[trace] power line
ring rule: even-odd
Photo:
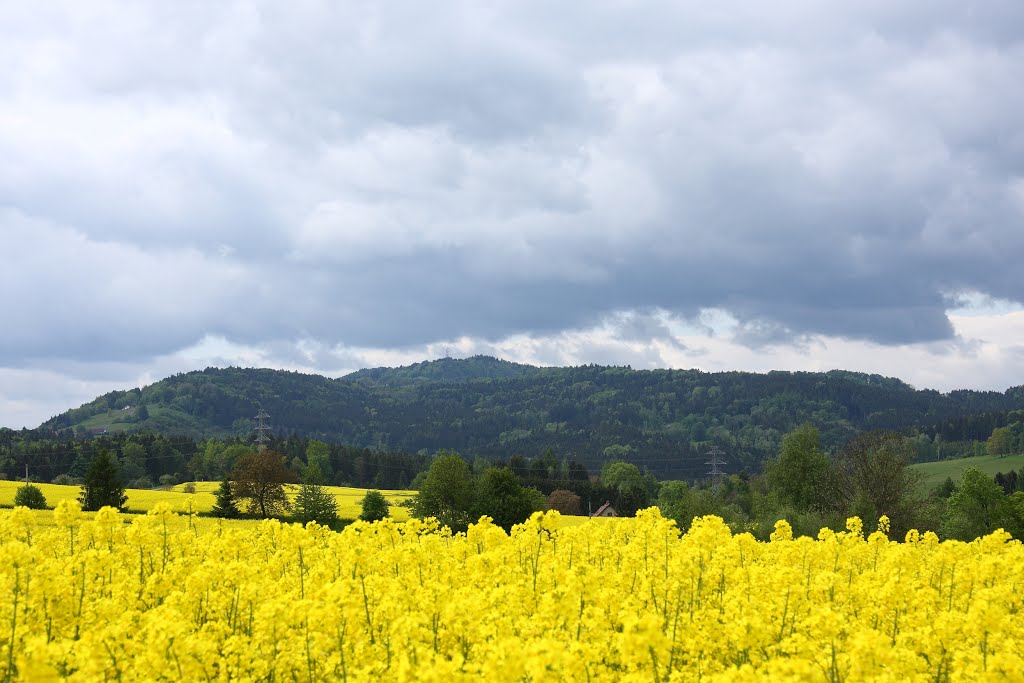
[[[32,470],[51,469],[55,463],[29,463],[25,461],[52,456],[63,458],[76,457],[77,446],[89,444],[91,448],[103,448],[123,458],[125,444],[120,445],[112,443],[101,447],[93,440],[77,442],[65,442],[73,445],[66,450],[34,450],[29,447],[23,450],[13,445],[9,454],[21,462],[21,466],[28,465]],[[628,461],[638,466],[660,470],[672,470],[678,475],[694,477],[700,469],[700,453],[695,451],[687,454],[666,455],[662,457],[637,455],[627,456]],[[142,462],[190,458],[201,453],[200,443],[188,437],[167,438],[167,443],[178,452],[162,455],[146,454],[136,459]],[[335,443],[331,445],[362,451],[368,451],[379,458],[387,456],[396,456],[416,459],[424,457],[417,453],[406,451],[381,451],[365,446]],[[603,457],[600,452],[589,454],[574,453],[571,459],[587,467],[588,472],[599,466]],[[409,463],[395,464],[385,463],[375,458],[377,465],[366,463],[376,471],[407,471],[416,465]],[[267,448],[280,437],[267,437],[271,427],[263,421],[261,432],[257,426],[257,435],[254,440]],[[490,453],[480,456],[487,460],[509,461],[510,455]],[[716,477],[714,472],[715,466],[710,460],[704,464],[712,467],[712,472],[706,473],[719,483],[726,473],[719,469]],[[725,454],[715,446],[707,454],[710,458],[715,450],[720,456]],[[271,417],[261,409],[262,421]],[[528,461],[533,461],[541,455],[524,457]],[[115,435],[102,435],[106,438],[117,438]],[[719,467],[727,462],[719,459]],[[224,441],[225,445],[231,445],[229,441]]]
[[[659,458],[628,456],[627,461],[639,466],[668,465],[683,466],[687,468],[695,468],[700,465],[699,454],[691,454],[684,456],[674,456]],[[179,452],[173,454],[159,455],[146,454],[136,459],[143,461],[171,459],[181,457],[187,458],[203,452],[195,443],[185,442],[171,442],[170,446]],[[18,452],[10,452],[9,455],[19,460],[23,458],[35,459],[41,457],[74,457],[78,455],[74,448],[66,450],[29,450]],[[407,451],[379,451],[369,447],[344,444],[328,444],[358,451],[366,451],[375,456],[394,456],[416,458],[430,457]],[[604,456],[596,452],[593,456],[577,456],[569,462],[575,462],[591,467],[599,465]],[[121,457],[124,457],[124,446],[111,444],[101,448]],[[487,460],[509,460],[511,456],[490,454],[480,456]],[[530,462],[542,456],[523,456],[526,461]],[[49,466],[32,463],[30,467],[35,468]],[[226,446],[234,445],[225,441]],[[463,455],[468,458],[472,456]]]

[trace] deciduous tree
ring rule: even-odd
[[[708,489],[691,488],[686,482],[678,481],[668,481],[661,485],[656,502],[657,506],[665,517],[674,520],[681,531],[685,532],[690,529],[694,518],[713,514],[723,517],[728,522],[734,516],[734,511],[728,507]]]
[[[1009,427],[999,427],[994,429],[986,442],[986,450],[989,455],[1005,455],[1011,453],[1013,441],[1013,434]]]
[[[330,447],[324,442],[316,440],[311,440],[308,445],[305,452],[307,466],[311,467],[315,465],[319,468],[325,483],[330,483],[333,479],[333,471],[330,458]]]
[[[412,509],[413,515],[420,518],[435,517],[441,524],[449,527],[454,532],[465,531],[470,520],[470,512],[474,498],[474,484],[468,463],[456,454],[443,451],[432,463],[417,495]]]
[[[821,507],[824,502],[822,498],[823,489],[822,485],[829,468],[829,459],[819,448],[820,438],[818,429],[810,423],[805,423],[783,436],[778,458],[767,464],[766,471],[770,487],[776,491],[783,502],[802,512]]]
[[[943,535],[947,538],[969,541],[989,533],[998,528],[1006,528],[1010,519],[1011,508],[1009,500],[999,485],[991,478],[972,466],[962,473],[960,481],[949,498],[945,510],[942,526]]]
[[[920,476],[909,468],[914,452],[913,446],[902,435],[892,432],[874,431],[859,435],[842,448],[831,471],[829,486],[823,490],[834,501],[834,505],[845,506],[846,511],[874,521],[884,514],[891,519],[893,535],[898,535],[917,525],[921,502],[917,489]]]
[[[649,504],[650,497],[647,480],[636,465],[622,461],[616,460],[607,464],[602,468],[601,483],[613,492],[612,504],[621,516],[632,516],[636,511],[645,507]]]
[[[478,483],[474,503],[471,509],[471,517],[473,521],[484,515],[491,517],[494,523],[507,531],[514,525],[525,521],[533,512],[544,509],[545,499],[536,489],[524,487],[519,478],[508,468],[491,467],[484,471]]]
[[[292,474],[286,465],[284,456],[274,450],[244,453],[238,460],[232,477],[235,496],[239,501],[247,501],[247,509],[249,513],[267,517],[280,514],[289,510],[290,506],[285,490],[285,484],[291,482]]]
[[[299,490],[294,503],[294,515],[297,520],[303,523],[314,521],[322,525],[329,526],[338,522],[337,501],[334,495],[323,489],[322,484],[324,478],[317,463],[311,463],[305,470],[305,479]]]

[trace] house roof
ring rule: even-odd
[[[595,511],[591,516],[601,516],[603,512],[607,509],[611,509],[613,513],[615,512],[614,508],[611,508],[610,502],[606,502]]]

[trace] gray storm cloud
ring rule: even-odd
[[[145,3],[106,9],[74,3],[49,11],[14,2],[0,13],[0,218],[5,244],[3,317],[12,324],[0,340],[0,366],[47,359],[140,360],[174,352],[211,334],[249,345],[308,337],[326,346],[402,348],[463,336],[484,340],[578,329],[626,312],[659,309],[687,319],[710,307],[730,311],[750,345],[816,333],[893,344],[949,339],[949,294],[965,289],[1024,303],[1018,256],[1024,252],[1024,40],[1024,7],[1016,3],[782,3],[726,9],[701,3],[604,4],[575,10],[550,3],[223,4]],[[664,333],[630,318],[629,335]]]

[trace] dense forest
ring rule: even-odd
[[[627,367],[586,366],[559,368],[538,368],[481,356],[466,359],[442,359],[400,368],[363,370],[338,379],[265,369],[215,368],[176,375],[142,388],[114,391],[47,421],[39,429],[51,439],[129,432],[156,432],[165,438],[188,437],[189,441],[251,439],[257,410],[268,411],[273,432],[281,440],[297,436],[377,453],[401,453],[427,456],[447,448],[471,457],[507,460],[517,455],[531,458],[547,452],[595,470],[614,457],[636,463],[661,478],[695,479],[704,475],[707,450],[714,444],[725,450],[728,471],[758,471],[764,460],[777,452],[783,434],[806,422],[819,428],[823,448],[832,452],[861,431],[888,428],[911,436],[920,460],[969,454],[997,428],[1019,420],[1012,411],[1024,410],[1024,385],[999,392],[917,390],[897,379],[851,372],[708,373],[695,370],[634,370]]]

